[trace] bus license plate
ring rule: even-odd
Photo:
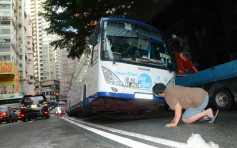
[[[144,99],[152,100],[153,99],[153,95],[149,94],[145,94],[137,93],[135,94],[135,98]]]

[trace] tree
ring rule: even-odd
[[[135,0],[46,0],[43,4],[43,8],[45,11],[41,14],[49,23],[49,27],[45,30],[50,34],[56,34],[60,36],[60,38],[52,42],[50,44],[56,48],[62,49],[66,48],[69,54],[68,57],[74,59],[75,57],[79,58],[83,52],[86,41],[93,30],[98,20],[102,17],[124,17],[133,5]]]

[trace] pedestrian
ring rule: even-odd
[[[56,116],[61,117],[62,117],[62,112],[60,107],[59,105],[56,109]]]
[[[166,87],[163,83],[157,83],[157,84],[153,86],[153,93],[161,97],[164,97],[166,102],[169,106],[171,109],[175,111],[175,115],[171,123],[167,124],[166,123],[166,127],[172,127],[177,125],[182,115],[182,121],[187,124],[192,123],[198,120],[202,121],[205,120],[209,121],[209,123],[214,123],[215,120],[219,112],[219,110],[218,109],[214,117],[213,112],[213,111],[210,107],[206,110],[204,110],[208,104],[209,100],[209,98],[208,94],[204,89],[200,88],[196,88],[177,86],[178,85],[170,86]],[[182,109],[186,109],[184,113],[182,114]]]

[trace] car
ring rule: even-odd
[[[22,104],[21,109],[21,120],[24,122],[26,122],[27,118],[28,120],[37,119],[38,117],[42,117],[48,119],[50,118],[49,112],[48,103],[44,94],[39,94],[35,95],[27,95],[23,96],[23,98],[21,104]]]
[[[20,109],[16,108],[18,109],[13,109],[13,110],[17,116],[17,117],[20,121],[21,118]]]
[[[11,107],[4,106],[0,106],[0,123],[6,121],[8,123],[13,122],[17,122],[18,120],[17,114],[15,113]]]

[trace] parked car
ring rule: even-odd
[[[0,107],[0,123],[6,121],[8,123],[13,122],[17,122],[18,120],[17,114],[13,111],[11,107],[1,106]]]
[[[17,116],[18,120],[22,119],[21,118],[20,109],[13,109],[13,110]]]

